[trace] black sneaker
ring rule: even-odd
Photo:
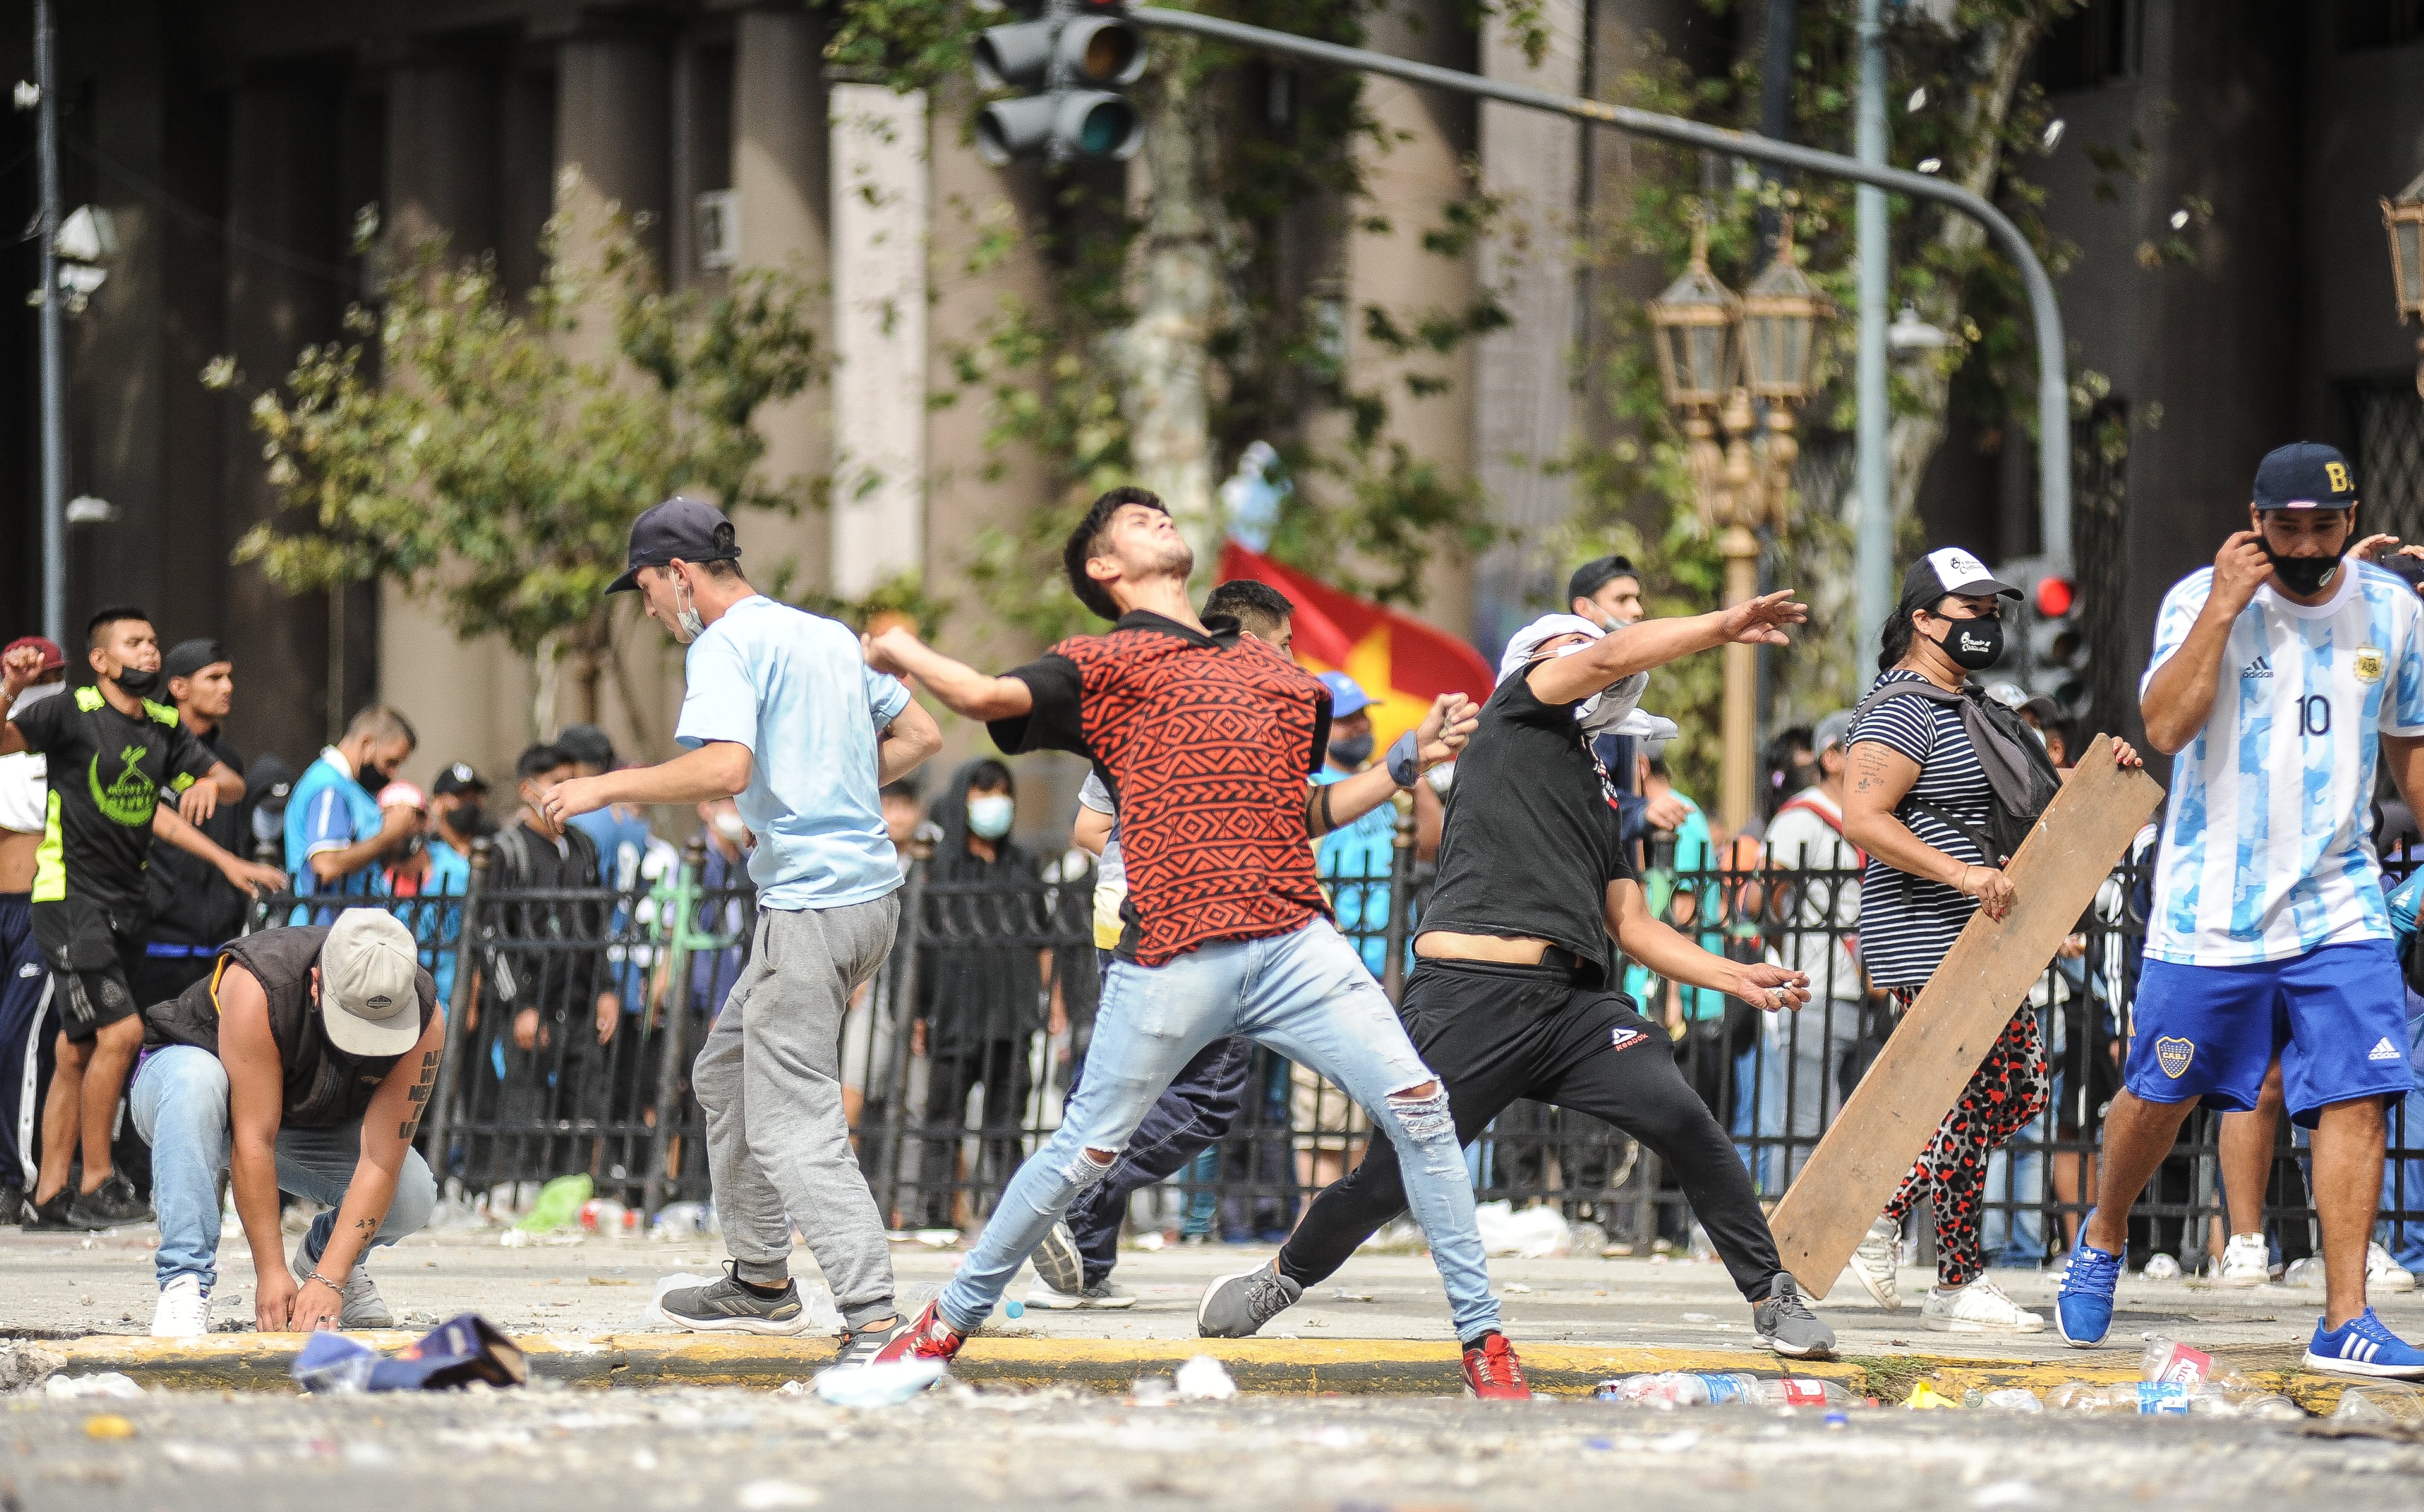
[[[1753,1304],[1755,1344],[1790,1359],[1826,1359],[1833,1357],[1837,1344],[1832,1329],[1816,1317],[1799,1293],[1796,1281],[1789,1273],[1778,1272],[1768,1297]]]
[[[99,1187],[73,1200],[67,1213],[72,1227],[88,1230],[104,1230],[152,1222],[154,1210],[137,1195],[124,1173],[113,1171]]]
[[[1218,1278],[1208,1286],[1199,1306],[1199,1336],[1210,1338],[1240,1338],[1252,1336],[1264,1324],[1301,1297],[1301,1285],[1279,1272],[1275,1260],[1245,1272]]]
[[[668,1291],[658,1302],[658,1311],[669,1323],[696,1331],[733,1331],[790,1337],[808,1329],[811,1322],[799,1296],[796,1283],[787,1280],[782,1295],[770,1299],[738,1281],[736,1261],[726,1261],[727,1277],[704,1286]]]
[[[24,1202],[20,1223],[23,1232],[72,1232],[77,1227],[69,1219],[69,1212],[74,1201],[74,1193],[64,1187],[48,1202],[38,1203],[30,1201]]]

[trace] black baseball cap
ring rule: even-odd
[[[211,638],[195,638],[179,643],[169,650],[164,659],[161,673],[165,678],[190,677],[211,665],[232,661],[217,640]]]
[[[1992,594],[2019,598],[2022,591],[1994,577],[1974,555],[1956,547],[1933,550],[1913,563],[1905,575],[1900,603],[1903,609],[1924,609],[1947,596],[1981,597]]]
[[[638,569],[646,566],[662,567],[678,558],[692,563],[739,560],[736,530],[722,510],[703,501],[677,496],[645,511],[635,521],[630,532],[626,572],[614,580],[605,591],[610,594],[636,589]]]
[[[2339,450],[2325,444],[2301,441],[2279,447],[2263,457],[2253,483],[2252,501],[2256,509],[2350,509],[2358,503],[2352,470]]]
[[[469,792],[486,793],[489,786],[471,766],[464,762],[458,761],[451,764],[441,772],[432,786],[432,796],[449,796]]]
[[[1589,561],[1577,567],[1571,576],[1568,587],[1568,603],[1576,598],[1589,599],[1608,582],[1626,577],[1638,578],[1640,573],[1628,559],[1620,555],[1608,555]]]

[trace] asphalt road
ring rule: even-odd
[[[2424,1506],[2424,1444],[2317,1437],[2297,1427],[2190,1419],[1869,1410],[1831,1428],[1817,1414],[1707,1409],[1662,1414],[1587,1402],[1483,1405],[1450,1399],[1255,1399],[1153,1408],[1060,1391],[1023,1394],[949,1391],[902,1408],[851,1411],[803,1397],[726,1389],[586,1393],[561,1391],[328,1398],[159,1394],[118,1402],[11,1397],[0,1424],[0,1504],[14,1512],[243,1506],[249,1512],[323,1512],[331,1505],[425,1505],[533,1512],[710,1508],[1061,1508],[1074,1504],[1363,1512],[1675,1505],[1858,1512],[2134,1504],[2221,1508]],[[115,1414],[132,1436],[93,1438],[92,1420]]]

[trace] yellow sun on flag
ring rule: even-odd
[[[1367,711],[1372,719],[1377,748],[1383,751],[1402,733],[1418,725],[1430,710],[1431,700],[1400,692],[1392,686],[1392,651],[1389,626],[1379,624],[1351,647],[1343,667],[1308,656],[1301,659],[1303,667],[1312,672],[1344,671],[1374,700]]]

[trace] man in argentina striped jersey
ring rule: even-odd
[[[2312,1133],[2313,1180],[2326,1269],[2326,1307],[2304,1357],[2310,1369],[2362,1376],[2424,1377],[2424,1353],[2390,1332],[2366,1302],[2366,1261],[2384,1162],[2385,1104],[2410,1090],[2403,986],[2368,824],[2378,750],[2411,804],[2424,794],[2424,609],[2407,584],[2383,568],[2343,555],[2355,538],[2356,485],[2348,461],[2330,446],[2297,442],[2266,455],[2254,481],[2251,524],[2165,596],[2141,699],[2148,742],[2176,757],[2125,1083],[2105,1122],[2098,1204],[2081,1232],[2056,1300],[2063,1336],[2080,1347],[2100,1344],[2110,1325],[2129,1207],[2168,1151],[2188,1110],[2201,1099],[2227,1111],[2253,1109],[2272,1058],[2279,1057],[2288,1113]]]

